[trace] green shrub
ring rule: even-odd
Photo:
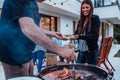
[[[120,57],[120,49],[115,55],[114,57]]]

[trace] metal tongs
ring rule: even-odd
[[[75,60],[73,60],[72,63],[73,67],[72,70],[73,76],[73,80],[75,80]]]

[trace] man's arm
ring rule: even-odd
[[[53,32],[46,30],[41,27],[39,27],[45,34],[49,36],[53,35]]]
[[[70,49],[65,49],[60,47],[56,44],[50,39],[46,36],[44,32],[35,24],[32,18],[27,17],[23,17],[19,19],[19,23],[22,31],[28,38],[37,44],[42,46],[49,50],[50,50],[65,58],[67,58],[71,60],[71,59],[75,59],[75,57],[74,52]]]
[[[62,40],[66,40],[67,39],[63,38],[63,35],[59,32],[54,32],[46,30],[41,27],[40,26],[41,31],[42,29],[43,31],[46,35],[55,37]]]
[[[55,44],[53,44],[55,43],[51,41],[53,40],[51,40],[46,36],[42,30],[40,30],[40,28],[34,23],[33,19],[32,19],[28,17],[24,17],[19,19],[20,26],[24,34],[30,39],[34,42],[39,45],[41,45],[46,48],[50,50],[54,51],[58,53],[57,51],[58,51],[62,48],[58,48],[60,47]],[[56,47],[56,49],[52,48],[55,47]],[[56,50],[57,49],[59,50]]]

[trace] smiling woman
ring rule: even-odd
[[[98,54],[99,56],[98,49],[98,43],[97,45],[98,38],[98,34],[100,25],[100,21],[99,16],[98,16],[94,14],[93,13],[93,4],[91,0],[83,0],[83,2],[79,5],[81,5],[80,14],[81,12],[80,17],[80,19],[77,26],[77,30],[75,32],[76,35],[78,35],[79,44],[79,48],[80,50],[78,54],[77,61],[77,63],[85,63],[92,64],[96,65],[98,60]]]

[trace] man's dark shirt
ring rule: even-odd
[[[38,11],[38,7],[36,1],[34,0],[5,0],[4,3],[2,10],[2,11],[1,17],[2,23],[0,27],[0,38],[1,36],[0,41],[0,60],[6,63],[15,65],[20,64],[26,63],[27,62],[31,60],[32,58],[32,52],[35,46],[35,44],[29,39],[24,35],[20,28],[20,26],[18,20],[23,17],[29,17],[33,19],[38,26],[39,26],[40,18]]]

